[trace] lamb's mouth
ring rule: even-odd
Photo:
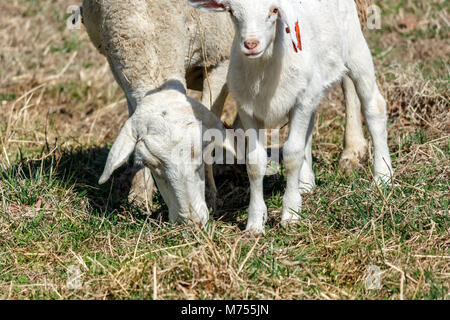
[[[259,58],[261,55],[262,57],[262,55],[264,51],[261,51],[257,52],[248,52],[244,53],[247,57],[252,58]]]

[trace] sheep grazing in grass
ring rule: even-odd
[[[186,130],[186,122],[195,123],[194,118],[204,121],[202,125],[221,130],[226,130],[219,120],[213,122],[211,111],[198,105],[186,96],[186,87],[203,88],[203,105],[210,107],[215,114],[220,115],[228,92],[226,82],[229,54],[233,38],[233,26],[226,13],[215,16],[200,14],[183,0],[83,0],[83,21],[94,46],[107,58],[115,78],[126,94],[130,116],[134,115],[123,129],[109,156],[101,183],[106,181],[114,169],[123,164],[136,147],[140,150],[135,157],[139,158],[129,197],[150,203],[153,195],[153,175],[165,201],[168,205],[171,221],[177,221],[177,216],[188,219],[189,213],[194,221],[204,223],[209,215],[205,203],[205,180],[202,166],[194,168],[183,156],[179,156],[171,149],[179,146],[174,137],[179,130],[185,129],[185,135],[197,130]],[[214,183],[209,165],[207,180],[214,194]],[[208,81],[201,82],[203,73],[207,69]],[[138,141],[145,141],[146,150]],[[191,150],[192,145],[186,145],[185,149]],[[146,143],[149,141],[159,141],[159,143]]]
[[[283,148],[283,155],[287,184],[283,200],[282,225],[298,222],[302,199],[299,190],[314,185],[314,175],[312,167],[311,145],[315,110],[329,87],[337,81],[342,81],[345,89],[346,99],[354,109],[360,100],[374,146],[374,174],[378,182],[388,182],[392,176],[392,167],[387,141],[387,126],[386,103],[377,86],[372,56],[362,32],[354,0],[187,0],[191,5],[203,11],[229,11],[236,31],[230,59],[230,68],[228,76],[228,88],[238,103],[240,120],[246,130],[273,127],[289,118],[290,132]],[[262,140],[248,150],[247,167],[251,187],[247,231],[262,235],[267,217],[267,210],[263,195],[263,178],[266,170],[267,156]],[[351,137],[357,145],[359,136]],[[353,110],[356,115],[359,110]]]

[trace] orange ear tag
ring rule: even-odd
[[[300,30],[299,24],[297,21],[295,27],[298,44],[298,47],[301,52],[302,50],[302,46]]]
[[[298,47],[299,50],[302,51],[302,46],[300,30],[299,24],[300,23],[296,22],[295,27],[296,34],[298,45],[296,45],[294,41],[293,42],[293,46],[294,50],[296,53],[298,52],[297,47]],[[290,34],[290,28],[288,27],[286,27],[286,33]]]

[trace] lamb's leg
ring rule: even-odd
[[[306,139],[306,143],[304,161],[300,171],[299,180],[299,189],[302,194],[306,194],[312,192],[315,186],[315,177],[312,166],[312,138],[314,129],[315,113],[313,113],[311,117],[309,125]]]
[[[313,126],[311,122],[313,118],[315,107],[309,106],[295,107],[291,112],[290,119],[290,130],[288,138],[283,147],[283,154],[286,179],[286,190],[283,198],[282,217],[281,222],[284,226],[299,221],[299,216],[297,213],[301,210],[302,198],[299,191],[299,178],[300,170],[305,163],[305,149],[309,138],[308,133],[312,130]]]
[[[374,173],[375,177],[378,182],[388,182],[392,177],[393,172],[387,140],[387,116],[386,103],[379,90],[377,85],[372,57],[369,49],[365,40],[361,37],[362,39],[354,45],[349,62],[348,66],[350,70],[350,76],[355,84],[358,95],[362,104],[362,110],[366,119],[373,143],[374,147]]]
[[[229,63],[227,61],[219,64],[209,71],[204,80],[203,87],[202,104],[208,108],[220,119],[228,92],[228,88],[226,84],[226,81]],[[214,178],[212,165],[206,165],[205,168],[206,195],[205,196],[208,207],[215,210],[217,197],[217,189]]]
[[[342,82],[342,86],[345,98],[346,108],[346,122],[344,144],[344,149],[339,164],[340,167],[344,172],[349,173],[355,168],[361,166],[362,162],[366,160],[368,149],[368,143],[364,137],[361,115],[361,106],[353,81],[347,76],[345,76]]]
[[[259,129],[263,127],[263,126],[243,112],[240,112],[240,118],[248,136],[247,151],[247,171],[250,183],[250,202],[248,210],[248,219],[246,231],[256,235],[265,234],[264,226],[267,220],[267,208],[264,200],[263,187],[263,180],[265,175],[268,158],[267,153],[264,147],[264,140],[259,138]]]

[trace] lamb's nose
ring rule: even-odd
[[[253,50],[254,49],[258,46],[260,42],[256,39],[250,39],[244,42],[245,47],[249,50]]]

